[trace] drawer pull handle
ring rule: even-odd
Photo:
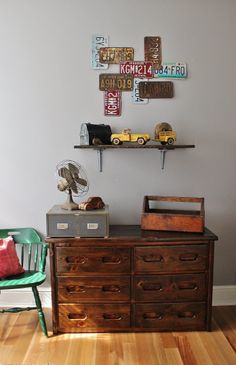
[[[162,320],[164,317],[163,313],[149,312],[147,312],[143,314],[143,318],[147,320]]]
[[[179,290],[197,290],[198,288],[197,284],[195,283],[181,283],[183,284],[179,284],[178,287]]]
[[[103,316],[104,320],[121,320],[122,318],[121,314],[117,313],[113,313],[109,314],[108,313],[104,313]]]
[[[102,288],[103,291],[106,292],[114,292],[112,293],[120,292],[120,287],[117,285],[104,285]]]
[[[72,320],[76,320],[85,321],[87,318],[87,314],[84,312],[80,312],[82,313],[69,313],[68,315],[68,319]]]
[[[145,291],[161,291],[162,289],[162,285],[159,283],[146,283],[140,282],[139,284],[143,289]]]
[[[144,262],[163,262],[164,260],[164,258],[160,255],[146,255],[148,256],[144,256],[143,259]]]
[[[196,318],[196,313],[189,311],[185,312],[181,312],[176,315],[180,318],[187,319],[192,319]]]
[[[121,258],[118,256],[106,256],[102,257],[102,262],[106,264],[120,264],[121,262]]]
[[[80,293],[84,293],[86,291],[84,286],[74,285],[70,285],[72,286],[67,286],[66,288],[67,292],[71,294]]]
[[[198,257],[198,254],[182,254],[181,256],[180,254],[179,260],[182,261],[196,261]]]
[[[66,262],[70,264],[84,264],[86,261],[86,257],[82,256],[67,256],[65,259]]]

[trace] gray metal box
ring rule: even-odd
[[[88,211],[76,210],[69,211],[69,210],[62,209],[60,205],[55,205],[46,213],[47,233],[47,237],[108,237],[109,233],[109,208],[107,204],[105,207],[106,208],[93,210]]]

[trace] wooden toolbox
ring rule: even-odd
[[[141,217],[141,228],[144,230],[175,231],[192,232],[203,232],[204,228],[204,198],[188,197],[182,197],[144,196],[143,210]],[[194,204],[194,209],[185,209],[189,202],[192,207]],[[181,209],[176,209],[176,205],[181,206]],[[199,209],[195,209],[195,205],[199,205]],[[166,205],[169,205],[167,210]],[[175,204],[177,203],[183,203],[181,204]],[[174,208],[170,206],[172,204]],[[161,206],[164,205],[164,208]]]

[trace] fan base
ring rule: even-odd
[[[73,201],[71,189],[69,189],[69,193],[66,201],[61,207],[62,209],[69,210],[78,210],[78,204],[77,204]]]
[[[73,202],[65,202],[61,207],[62,209],[67,210],[78,210],[78,204],[77,204]]]

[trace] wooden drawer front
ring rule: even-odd
[[[93,302],[100,301],[106,302],[113,301],[128,301],[130,298],[130,277],[127,276],[123,277],[58,277],[58,298],[59,302],[95,301]]]
[[[130,305],[118,304],[98,304],[100,305],[90,304],[79,305],[71,304],[59,304],[59,330],[62,331],[66,330],[73,332],[87,331],[91,330],[93,331],[118,329],[127,328],[130,326]]]
[[[161,330],[191,330],[204,329],[205,327],[206,307],[205,303],[183,303],[179,304],[173,303],[168,304],[137,304],[135,311],[135,326],[139,328],[146,328]]]
[[[207,245],[188,245],[184,246],[169,246],[147,247],[137,247],[135,250],[135,270],[137,273],[166,272],[183,272],[200,271],[204,271],[207,267],[208,249]]]
[[[129,273],[130,269],[130,248],[97,248],[65,247],[61,248],[59,247],[56,251],[57,272],[62,273],[81,273],[111,273]]]
[[[187,275],[161,275],[143,276],[139,276],[135,277],[135,301],[171,301],[184,300],[193,301],[197,300],[202,301],[206,298],[206,280],[204,274],[193,274]]]

